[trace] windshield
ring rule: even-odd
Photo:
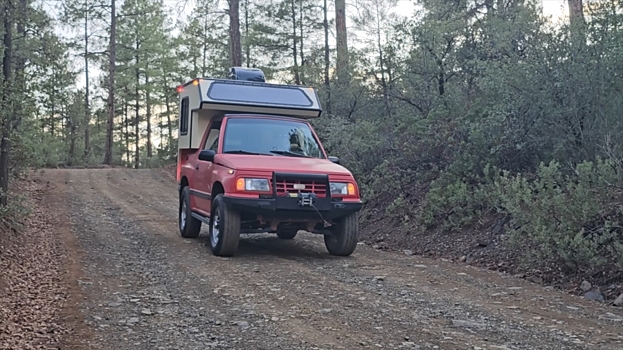
[[[233,118],[228,120],[224,136],[223,147],[223,153],[262,154],[267,155],[280,156],[324,158],[322,151],[310,128],[306,123],[287,120],[278,120],[259,118]]]

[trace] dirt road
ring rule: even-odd
[[[205,245],[206,231],[196,241],[180,238],[177,228],[177,185],[157,170],[100,169],[96,170],[47,170],[40,176],[52,185],[48,197],[57,199],[59,214],[71,218],[70,232],[59,233],[73,253],[67,260],[68,271],[73,273],[73,302],[66,311],[74,328],[72,341],[64,348],[82,349],[497,349],[623,349],[623,312],[619,309],[584,300],[518,279],[461,265],[378,251],[363,245],[348,259],[329,256],[319,235],[299,235],[292,241],[283,241],[268,235],[242,237],[238,255],[232,258],[216,258]]]

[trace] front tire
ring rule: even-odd
[[[197,219],[192,216],[192,210],[190,204],[190,191],[187,186],[182,189],[180,196],[180,200],[178,220],[178,224],[181,236],[185,238],[196,238],[199,236],[201,228],[201,221]]]
[[[240,237],[240,226],[241,228],[240,214],[227,206],[223,199],[223,194],[218,194],[214,199],[212,205],[212,212],[211,219],[209,243],[212,253],[217,256],[233,256],[238,248]]]
[[[348,256],[352,254],[356,248],[358,241],[358,234],[359,226],[357,213],[352,213],[342,219],[330,229],[332,235],[324,235],[325,246],[331,255],[342,256]]]

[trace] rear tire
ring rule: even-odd
[[[325,246],[331,255],[342,256],[348,256],[352,254],[356,248],[358,241],[358,231],[359,227],[358,218],[358,213],[353,213],[343,218],[330,229],[331,235],[324,235]]]
[[[298,232],[298,230],[294,230],[290,229],[288,230],[279,230],[277,231],[277,235],[280,239],[289,240],[294,239],[296,236]]]
[[[236,252],[238,248],[240,237],[240,226],[241,228],[240,214],[226,205],[222,194],[218,194],[213,200],[209,240],[209,243],[212,253],[217,256],[233,256]]]
[[[190,191],[187,186],[182,189],[180,196],[180,200],[178,220],[178,224],[181,236],[185,238],[196,238],[199,236],[202,222],[192,216],[192,210],[190,204]]]

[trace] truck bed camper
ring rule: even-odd
[[[262,70],[236,67],[231,69],[229,79],[196,78],[178,87],[179,109],[177,180],[179,187],[179,227],[182,237],[197,238],[203,223],[209,226],[209,244],[213,254],[221,256],[235,255],[241,234],[260,233],[272,233],[283,239],[293,239],[300,230],[324,235],[325,244],[330,254],[344,256],[352,254],[356,247],[358,231],[358,214],[362,205],[357,184],[350,171],[340,165],[338,159],[327,155],[309,120],[320,116],[322,111],[316,90],[311,87],[266,83]]]

